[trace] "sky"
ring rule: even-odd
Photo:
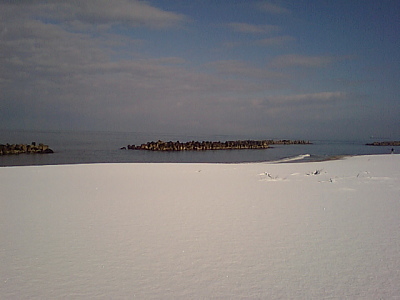
[[[0,1],[0,129],[69,130],[87,130],[199,135],[236,135],[261,138],[332,139],[380,138],[400,139],[400,2],[396,0],[290,0],[272,1],[244,0],[87,0],[83,1],[45,0]]]

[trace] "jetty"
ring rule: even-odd
[[[39,143],[37,146],[35,142],[33,142],[30,144],[0,144],[0,156],[5,155],[13,155],[26,153],[27,154],[44,154],[53,153],[55,152],[46,145]]]
[[[372,146],[400,146],[400,141],[382,141],[384,142],[378,142],[368,143],[365,145]]]
[[[309,141],[301,140],[242,140],[219,142],[221,141],[196,141],[182,142],[184,143],[178,141],[174,142],[173,141],[165,142],[160,140],[158,141],[154,141],[139,145],[129,145],[126,147],[122,147],[121,149],[137,150],[160,151],[193,151],[216,150],[229,150],[252,149],[266,149],[270,147],[270,145],[278,145],[301,144],[313,144]]]

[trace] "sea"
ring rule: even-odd
[[[41,165],[110,163],[239,163],[262,162],[294,162],[319,161],[344,156],[358,155],[385,154],[391,153],[391,149],[397,147],[373,146],[365,145],[376,140],[371,139],[365,140],[309,140],[313,144],[305,145],[274,145],[268,149],[250,150],[223,150],[160,152],[137,150],[124,150],[120,148],[133,144],[138,145],[152,141],[178,141],[182,142],[193,141],[219,141],[257,139],[283,139],[267,137],[261,138],[227,135],[182,135],[136,132],[69,131],[0,130],[0,144],[21,144],[42,143],[48,145],[55,152],[51,154],[25,154],[0,156],[0,166],[18,166]]]

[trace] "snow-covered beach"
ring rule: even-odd
[[[107,299],[135,298],[140,299],[344,299],[394,299],[400,295],[400,155],[351,156],[340,160],[301,163],[197,164],[107,164],[9,167],[0,168],[0,299],[86,299],[90,298]]]

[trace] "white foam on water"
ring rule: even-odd
[[[292,157],[284,158],[279,160],[273,161],[270,163],[275,163],[292,162],[302,160],[311,156],[310,154],[301,154],[303,155],[299,155]]]

